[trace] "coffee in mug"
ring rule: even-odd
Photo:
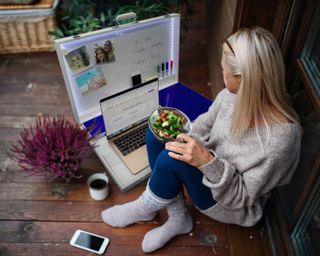
[[[102,179],[95,179],[97,180],[93,180],[89,185],[91,188],[96,189],[100,189],[104,188],[107,184],[108,183],[104,180]]]
[[[91,197],[95,200],[103,200],[108,197],[109,193],[109,180],[106,174],[102,173],[95,173],[89,177],[87,183],[89,187],[89,192]]]

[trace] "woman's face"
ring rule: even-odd
[[[111,48],[111,43],[107,41],[107,43],[106,41],[104,45],[104,49],[107,53]]]
[[[97,50],[97,54],[96,52],[97,57],[100,61],[104,60],[105,55],[103,51],[101,50]]]
[[[223,53],[222,55],[221,65],[223,73],[223,77],[226,88],[232,93],[236,94],[238,91],[240,86],[241,76],[233,76],[230,71],[228,67],[226,66],[224,58],[225,58]]]

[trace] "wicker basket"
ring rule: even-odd
[[[26,9],[26,8],[10,10],[0,10],[0,54],[15,53],[30,52],[51,51],[54,49],[53,42],[54,37],[48,34],[48,32],[53,30],[56,22],[55,10],[58,4],[58,0],[53,1],[50,8],[40,8],[35,5],[43,4],[42,0],[38,4],[34,5],[32,9]]]

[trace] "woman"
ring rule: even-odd
[[[108,40],[104,43],[104,47],[103,48],[106,54],[107,62],[110,62],[115,61],[114,49],[112,44],[110,40]]]
[[[107,61],[107,55],[105,51],[102,47],[99,47],[95,49],[96,60],[96,64],[106,63]]]
[[[184,186],[198,210],[218,221],[246,226],[254,226],[263,215],[263,208],[273,188],[289,183],[299,160],[301,131],[297,116],[290,106],[285,90],[285,81],[284,66],[280,50],[271,33],[261,28],[243,29],[230,36],[223,44],[221,65],[226,88],[219,93],[209,110],[197,118],[193,125],[192,136],[182,134],[177,137],[183,139],[185,143],[169,142],[162,146],[148,133],[147,138],[148,154],[152,175],[144,192],[136,201],[110,208],[102,212],[103,221],[113,227],[124,227],[135,222],[151,220],[159,209],[167,207],[169,217],[166,223],[148,232],[143,239],[142,246],[143,251],[150,252],[159,249],[175,235],[191,232],[193,225],[192,218],[184,202],[181,191]]]

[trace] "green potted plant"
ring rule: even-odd
[[[58,24],[54,29],[55,30],[48,32],[58,38],[75,35],[115,25],[115,18],[120,14],[131,12],[135,12],[137,16],[137,20],[141,20],[162,15],[169,13],[176,12],[180,13],[183,21],[182,25],[184,29],[187,29],[188,22],[191,16],[194,12],[194,4],[196,0],[161,0],[142,0],[114,1],[116,0],[106,1],[102,0],[95,2],[87,0],[65,0],[60,3],[57,14]]]

